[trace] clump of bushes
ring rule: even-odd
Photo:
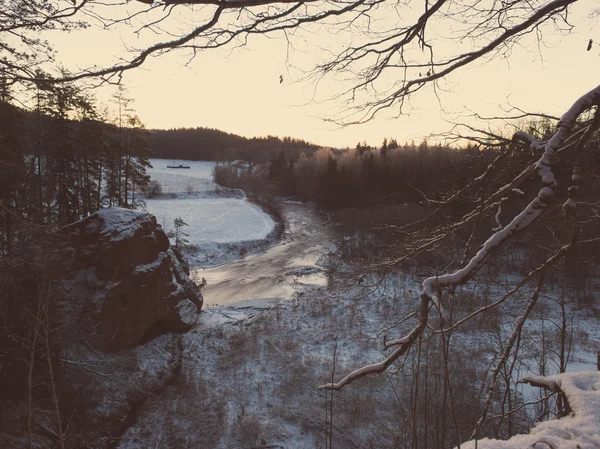
[[[151,180],[146,188],[146,197],[152,199],[150,198],[160,197],[162,194],[162,186],[158,181],[154,180]]]

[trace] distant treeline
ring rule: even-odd
[[[149,153],[146,133],[138,117],[127,109],[128,100],[123,89],[119,89],[114,99],[120,106],[121,113],[109,121],[105,112],[100,111],[89,97],[72,85],[42,86],[34,91],[32,101],[36,106],[33,111],[25,111],[11,104],[8,88],[4,85],[0,92],[0,255],[10,254],[11,246],[25,242],[29,235],[46,227],[60,226],[84,217],[105,206],[135,207],[139,200],[139,193],[148,185],[149,177],[146,173]]]
[[[498,154],[498,149],[482,149],[477,145],[468,144],[459,149],[427,143],[398,145],[393,138],[388,144],[387,139],[381,147],[375,148],[360,143],[356,148],[344,150],[320,149],[312,155],[304,153],[296,160],[289,157],[282,151],[272,156],[268,164],[239,167],[225,164],[218,166],[215,174],[217,182],[226,186],[242,188],[252,193],[265,193],[277,196],[290,196],[302,201],[315,202],[319,207],[327,209],[339,209],[387,204],[417,203],[442,200],[465,185],[483,172]],[[502,167],[503,176],[519,172],[530,160],[530,154],[523,152],[511,155],[509,162]],[[556,178],[568,184],[570,175],[569,166],[559,165],[553,168]],[[598,152],[591,152],[588,157],[590,166],[597,166]],[[456,201],[454,207],[460,209],[460,201]],[[598,145],[594,141],[589,145]]]
[[[489,163],[495,155],[492,151],[480,151],[476,146],[468,146],[460,150],[428,144],[424,142],[417,146],[413,144],[385,146],[373,148],[360,144],[354,149],[342,150],[320,149],[314,155],[302,154],[295,162],[282,151],[272,157],[268,164],[261,166],[250,166],[243,168],[226,165],[217,166],[216,181],[227,186],[242,188],[252,191],[267,190],[276,195],[291,196],[303,201],[316,202],[319,207],[330,209],[358,207],[388,202],[419,202],[430,196],[437,197],[440,192],[450,192],[464,183]]]
[[[287,137],[281,138],[272,136],[248,138],[215,129],[197,127],[199,128],[185,128],[166,130],[151,130],[149,145],[155,157],[167,159],[205,160],[224,161],[228,162],[240,159],[257,163],[263,163],[269,161],[273,154],[283,151],[288,159],[296,160],[302,152],[312,155],[319,147],[306,141]]]
[[[476,210],[483,200],[513,179],[535,160],[530,151],[517,150],[494,162],[494,174],[483,184],[474,183],[472,189],[462,190],[481,174],[508,146],[501,146],[483,150],[477,145],[466,145],[461,148],[451,148],[429,143],[396,145],[393,141],[392,149],[388,144],[375,149],[362,143],[353,149],[343,150],[319,149],[313,156],[302,154],[297,161],[290,160],[281,151],[266,164],[256,165],[219,164],[215,169],[215,180],[221,185],[244,189],[250,194],[267,202],[278,196],[286,196],[306,202],[315,202],[318,207],[332,212],[340,238],[340,249],[345,255],[362,253],[366,260],[381,260],[396,251],[395,246],[411,244],[403,240],[413,234],[394,231],[395,227],[423,219],[420,231],[435,237],[444,234],[453,222]],[[532,232],[516,237],[508,251],[515,250],[519,257],[519,269],[530,271],[547,259],[548,242],[565,242],[572,228],[562,206],[567,199],[573,168],[573,160],[551,166],[559,186],[544,219],[533,225]],[[508,223],[507,219],[519,213],[539,192],[539,177],[534,174],[523,181],[519,188],[508,192],[497,205],[469,226],[456,233],[434,257],[425,251],[417,260],[421,264],[432,264],[443,260],[442,266],[450,264],[457,253],[463,254],[466,242],[473,239],[472,248],[477,248],[489,235],[489,230]],[[589,140],[580,161],[582,173],[580,187],[584,195],[578,208],[578,224],[581,235],[597,235],[597,206],[600,202],[600,135]],[[589,245],[571,251],[562,264],[563,273],[553,272],[552,277],[564,276],[582,298],[591,298],[593,273],[600,260],[596,247]],[[497,261],[499,271],[510,257],[505,255]],[[547,137],[539,134],[540,141]]]

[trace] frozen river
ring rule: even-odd
[[[188,225],[183,229],[190,244],[199,245],[208,245],[212,243],[231,243],[264,239],[273,229],[275,224],[271,217],[258,206],[247,201],[241,191],[238,196],[233,198],[221,195],[219,186],[213,182],[212,175],[216,162],[151,159],[153,168],[149,170],[151,180],[159,182],[162,187],[163,197],[156,199],[146,199],[146,210],[156,216],[158,222],[168,232],[173,229],[174,218],[181,218]],[[181,165],[190,166],[190,169],[169,169],[166,165]]]
[[[282,203],[282,212],[285,223],[285,232],[282,240],[266,250],[253,253],[217,267],[196,269],[196,279],[205,278],[208,284],[204,292],[206,306],[236,304],[241,302],[258,300],[262,302],[290,298],[302,284],[326,285],[328,279],[316,264],[320,256],[331,242],[330,232],[323,222],[322,216],[311,207],[302,204]],[[264,239],[273,230],[275,223],[260,207],[247,201],[241,192],[237,197],[223,196],[218,186],[211,180],[215,162],[152,159],[153,168],[149,171],[151,178],[161,184],[164,196],[160,199],[146,199],[147,211],[155,215],[167,232],[173,228],[173,219],[180,217],[189,225],[184,227],[189,243],[197,246],[200,252],[214,250],[215,246],[224,246]],[[190,166],[190,169],[169,169],[166,165],[181,165]]]
[[[313,284],[324,285],[328,282],[326,276],[316,264],[320,256],[330,243],[330,231],[323,223],[322,216],[309,206],[298,204],[282,203],[282,209],[286,229],[284,239],[276,245],[263,252],[252,254],[219,267],[197,270],[198,276],[206,279],[208,283],[204,293],[205,302],[208,306],[215,305],[227,305],[250,300],[273,300],[290,298],[294,292],[304,284]]]

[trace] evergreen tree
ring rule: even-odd
[[[387,154],[388,149],[388,145],[387,138],[384,138],[382,145],[380,149],[380,153],[383,159],[384,158],[385,158]]]
[[[287,164],[285,156],[282,149],[277,155],[274,154],[269,164],[269,177],[273,179],[279,179],[284,173]]]
[[[50,120],[46,136],[42,145],[42,151],[45,161],[45,168],[46,198],[44,199],[48,223],[67,224],[79,218],[79,183],[77,177],[77,169],[76,146],[72,126],[69,119],[70,114],[79,100],[80,93],[74,85],[64,84],[59,86],[42,86],[42,100],[45,104],[45,110],[49,112],[53,120]]]
[[[137,115],[128,116],[128,122],[127,137],[125,149],[124,189],[124,207],[134,208],[139,205],[141,200],[136,197],[136,191],[138,192],[145,189],[150,181],[150,177],[145,170],[151,166],[149,159],[150,153],[148,143],[147,134],[141,121]]]
[[[12,245],[18,238],[20,217],[22,217],[24,205],[24,195],[26,172],[26,166],[19,136],[22,131],[20,112],[10,102],[10,91],[4,80],[0,80],[0,255],[10,251]]]

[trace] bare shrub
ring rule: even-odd
[[[302,396],[312,389],[311,381],[314,377],[314,371],[309,367],[302,365],[296,357],[285,361],[286,368],[281,378],[279,397],[289,398]]]
[[[463,318],[474,312],[482,306],[490,303],[491,301],[486,293],[475,292],[464,290],[456,292],[452,296],[452,313],[456,320]],[[500,320],[501,311],[496,307],[490,307],[462,325],[462,330],[493,330],[498,328]]]
[[[245,334],[244,336],[241,332],[239,333],[235,333],[230,336],[229,341],[230,346],[232,351],[234,352],[243,351],[246,345],[246,341],[247,341]]]
[[[260,445],[263,431],[261,422],[255,414],[249,414],[238,419],[236,432],[240,441],[242,442],[244,446],[251,447]]]
[[[309,307],[309,315],[313,318],[320,318],[325,316],[329,316],[331,313],[332,306],[326,299],[320,298],[315,298],[308,303]]]
[[[340,402],[336,406],[336,414],[335,419],[342,428],[355,429],[362,427],[371,427],[376,421],[378,405],[371,391],[367,393],[356,391],[348,395],[341,395],[335,399]]]
[[[145,190],[146,196],[148,198],[153,198],[162,196],[162,186],[158,181],[154,180],[151,180]]]
[[[203,379],[199,379],[193,384],[182,382],[177,382],[166,391],[164,395],[151,398],[140,413],[145,415],[138,428],[139,433],[153,443],[148,447],[161,447],[178,448],[193,447],[195,442],[201,442],[202,449],[211,449],[217,447],[226,429],[226,399],[216,391],[213,385]],[[159,410],[165,410],[167,413],[155,413]],[[126,436],[134,436],[135,432]],[[160,428],[160,432],[155,431]]]

